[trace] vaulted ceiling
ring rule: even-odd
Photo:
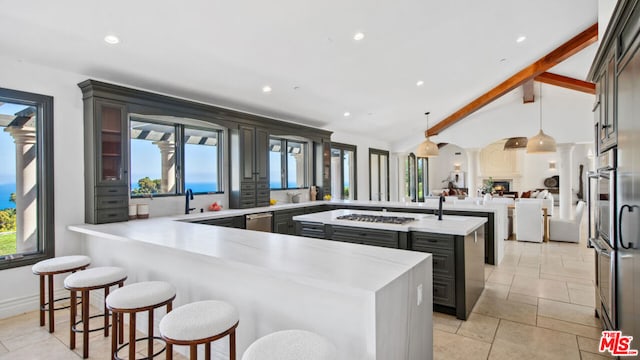
[[[249,0],[180,2],[161,0],[64,1],[27,0],[5,4],[0,15],[0,46],[4,57],[54,67],[101,79],[215,104],[387,142],[393,148],[411,147],[420,142],[427,127],[423,112],[430,111],[432,125],[596,22],[598,11],[598,0],[484,0],[437,1],[430,0],[367,1],[363,0],[310,2],[295,0],[254,1]],[[552,69],[554,73],[584,80],[597,46],[593,45]],[[514,106],[510,113],[520,113],[521,89],[517,89],[496,104],[481,110],[468,124],[476,123],[501,106]],[[543,92],[558,96],[557,107],[568,97],[580,104],[592,102],[593,95],[579,94],[545,85]],[[456,139],[461,134],[483,128],[482,123],[465,128],[466,121],[439,134],[443,140]],[[538,124],[533,109],[522,117],[536,130]],[[108,45],[102,39],[108,34],[116,34],[122,41],[117,45]],[[493,138],[519,129],[504,130],[510,123],[489,116],[503,126]],[[358,31],[366,36],[359,42],[353,38]],[[267,85],[273,90],[264,94],[262,88]],[[519,36],[526,36],[525,42],[515,42]]]

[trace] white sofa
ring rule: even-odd
[[[579,201],[576,207],[574,219],[550,219],[550,240],[559,241],[574,242],[576,243],[580,241],[580,229],[585,207],[585,201]]]

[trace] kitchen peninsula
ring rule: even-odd
[[[84,234],[83,247],[85,253],[93,258],[93,266],[114,265],[126,268],[129,275],[128,283],[150,280],[170,281],[177,289],[176,306],[208,298],[232,302],[240,311],[240,324],[237,331],[237,348],[240,355],[255,338],[280,330],[295,328],[310,330],[325,336],[337,346],[341,359],[433,359],[432,312],[432,256],[425,253],[323,240],[184,222],[185,216],[180,216],[97,225],[69,226],[70,230]],[[226,354],[228,350],[224,341],[213,344],[213,352]],[[146,319],[142,318],[138,324],[144,324]],[[199,219],[208,214],[198,214]]]
[[[442,216],[425,214],[341,209],[296,216],[292,218],[296,223],[296,231],[298,235],[377,246],[404,249],[431,253],[433,257],[433,301],[435,310],[455,315],[462,320],[466,320],[484,288],[484,230],[485,218],[446,215]]]

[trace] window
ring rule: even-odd
[[[370,186],[370,200],[379,201],[389,201],[389,151],[375,149],[369,148],[369,164]]]
[[[307,176],[308,162],[308,158],[307,143],[279,138],[270,138],[269,150],[270,160],[270,174],[270,189],[287,189],[304,188],[308,186]]]
[[[345,144],[331,143],[331,180],[332,198],[337,199],[353,200],[357,199],[356,168],[356,146]]]
[[[53,97],[0,88],[0,269],[29,265],[54,255],[55,241],[54,237],[53,168]]]
[[[416,158],[415,154],[411,153],[407,158],[405,165],[405,196],[413,202],[417,201],[421,202],[425,201],[425,196],[429,193],[428,186],[428,158]]]
[[[148,194],[158,195],[167,194],[177,194],[176,177],[176,126],[171,126],[140,121],[130,120],[130,132],[131,142],[130,146],[131,172],[131,196],[140,196]]]
[[[151,122],[146,119],[131,117],[130,122],[130,134],[131,196],[135,197],[171,195],[183,194],[186,189],[192,189],[194,194],[213,193],[222,192],[221,170],[222,158],[221,146],[222,130],[209,129],[176,123],[172,124]]]
[[[220,135],[221,131],[215,131],[190,128],[184,128],[184,177],[185,189],[191,189],[195,193],[215,193],[220,191],[220,173],[221,153],[222,152],[218,151],[221,137]]]

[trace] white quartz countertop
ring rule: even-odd
[[[335,287],[377,291],[411,269],[432,255],[425,253],[317,239],[190,223],[176,220],[184,217],[166,217],[98,225],[83,224],[69,226],[69,230],[97,237],[111,239],[115,241],[134,241],[150,245],[149,251],[153,252],[153,246],[175,249],[176,251],[203,255],[239,265],[258,267],[261,271],[265,271],[305,282],[313,282],[329,289]],[[260,212],[253,208],[250,213]]]
[[[334,200],[330,201],[313,201],[297,203],[285,203],[277,204],[272,206],[243,209],[224,209],[220,211],[206,211],[202,213],[192,213],[188,215],[181,215],[171,216],[170,218],[177,220],[193,222],[206,219],[213,219],[247,215],[252,214],[302,208],[323,205],[341,206],[339,205],[357,206],[378,207],[382,210],[388,208],[424,209],[433,210],[438,208],[437,199],[432,203],[396,202],[370,201],[352,200]],[[496,213],[495,208],[472,204],[453,204],[449,202],[445,202],[442,209],[451,210],[478,212],[487,212]]]
[[[352,209],[342,209],[295,216],[294,215],[293,220],[298,221],[303,221],[334,225],[404,232],[416,231],[454,235],[460,235],[464,236],[472,232],[488,221],[483,217],[467,217],[463,216],[443,215],[443,220],[438,220],[437,216],[428,214],[392,212],[374,211],[368,211]],[[338,219],[338,217],[353,214],[393,217],[413,218],[415,220],[402,224],[393,224],[378,222],[372,222]]]

